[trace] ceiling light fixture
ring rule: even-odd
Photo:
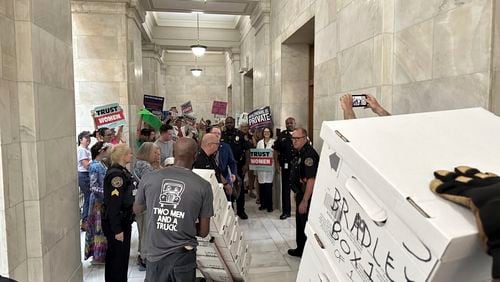
[[[190,70],[193,76],[196,77],[200,77],[202,72],[202,69],[198,67],[197,62],[197,58],[195,55],[195,67],[191,69]]]
[[[199,30],[200,32],[199,23],[199,12],[196,13],[197,19],[197,44],[195,45],[191,45],[190,47],[193,53],[196,57],[200,57],[204,55],[206,50],[207,50],[207,47],[203,45],[200,45],[200,41]]]

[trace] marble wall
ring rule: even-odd
[[[358,94],[367,93],[374,95],[387,110],[395,114],[400,114],[480,106],[494,111],[500,104],[500,94],[490,94],[493,85],[491,68],[492,60],[492,37],[498,38],[498,27],[493,37],[493,7],[498,11],[498,5],[489,0],[445,1],[440,0],[424,1],[400,0],[307,0],[271,1],[270,27],[271,49],[271,79],[270,91],[271,103],[277,112],[274,116],[276,125],[283,127],[284,117],[296,111],[293,106],[284,104],[285,99],[300,101],[301,97],[285,89],[294,83],[285,81],[284,71],[288,69],[285,56],[288,51],[283,43],[309,20],[314,17],[315,28],[314,93],[314,136],[316,141],[322,120],[342,119],[342,112],[338,101],[341,95],[348,93]],[[356,108],[357,117],[370,117],[375,115],[369,110]],[[266,45],[255,41],[255,48],[262,51]],[[242,49],[250,43],[248,38],[242,42]],[[321,144],[315,141],[315,147],[319,148]],[[494,75],[494,81],[500,80]]]
[[[490,109],[491,70],[492,26],[492,0],[487,0],[451,2],[433,1],[430,6],[414,1],[395,0],[394,46],[395,56],[393,99],[392,109],[395,114],[450,109],[479,106]]]
[[[74,98],[71,17],[70,0],[23,1],[7,0],[0,2],[0,114],[0,261],[0,274],[11,277],[19,281],[82,281],[82,274],[80,258],[79,220],[76,172],[75,102]]]
[[[94,125],[90,111],[97,106],[112,103],[119,103],[123,107],[128,104],[127,64],[128,34],[126,11],[126,5],[121,3],[90,3],[82,1],[73,1],[72,6],[72,13],[75,79],[76,121],[77,133],[86,130],[93,131]]]
[[[200,77],[193,77],[189,70],[195,66],[194,57],[191,53],[168,52],[165,57],[166,69],[166,104],[167,108],[174,106],[180,111],[180,105],[190,100],[193,107],[193,114],[199,119],[201,118],[214,120],[212,113],[211,115],[212,104],[214,100],[223,101],[227,101],[226,60],[224,54],[208,54],[198,59],[197,64],[203,71]]]
[[[494,32],[493,36],[494,40],[493,59],[493,76],[492,97],[491,101],[492,105],[492,110],[495,114],[500,116],[500,3],[497,1],[493,1],[493,15]]]
[[[75,50],[73,54],[75,71],[76,127],[77,132],[84,130],[93,130],[94,126],[90,111],[97,106],[112,103],[119,103],[123,109],[128,122],[124,129],[124,139],[130,141],[135,139],[135,130],[129,131],[130,126],[135,129],[137,120],[136,113],[142,105],[143,94],[142,69],[142,48],[140,26],[141,20],[130,6],[124,2],[102,2],[72,1],[73,45]]]

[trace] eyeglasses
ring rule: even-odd
[[[292,141],[297,141],[301,139],[306,137],[307,136],[303,136],[301,137],[291,137]]]

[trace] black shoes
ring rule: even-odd
[[[302,253],[304,252],[298,249],[290,249],[289,248],[288,253],[290,256],[299,257],[299,258],[302,257]]]
[[[290,214],[281,214],[280,217],[281,220],[285,220],[286,218],[290,217]]]
[[[242,212],[237,213],[238,217],[243,220],[249,219],[248,218],[248,216],[244,211]]]

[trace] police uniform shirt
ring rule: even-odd
[[[110,228],[115,235],[123,232],[123,226],[132,223],[133,219],[132,207],[134,202],[134,198],[133,191],[136,185],[135,180],[128,170],[120,165],[112,165],[110,169],[108,170],[104,180],[104,200],[105,218],[107,221]]]
[[[281,131],[277,138],[273,147],[273,149],[279,152],[278,160],[281,167],[286,168],[284,169],[289,169],[290,163],[293,159],[295,153],[292,142],[291,136],[291,132],[287,130],[283,131]]]
[[[291,181],[292,188],[296,193],[299,192],[295,189],[303,189],[306,180],[311,178],[315,178],[318,168],[319,160],[319,156],[313,147],[307,142],[298,153],[292,162]],[[300,191],[303,193],[306,191]]]
[[[240,167],[244,164],[245,158],[245,151],[250,150],[250,145],[245,139],[244,134],[240,130],[236,129],[228,130],[222,132],[221,140],[219,141],[229,144],[233,153],[235,159]]]
[[[319,160],[319,156],[315,149],[307,142],[299,152],[300,162],[300,179],[304,180],[305,179],[315,178],[318,168]]]
[[[197,153],[197,157],[193,165],[193,168],[198,169],[210,169],[215,171],[217,180],[220,183],[222,183],[221,178],[221,172],[215,161],[214,157],[208,156],[203,149],[200,148]]]

